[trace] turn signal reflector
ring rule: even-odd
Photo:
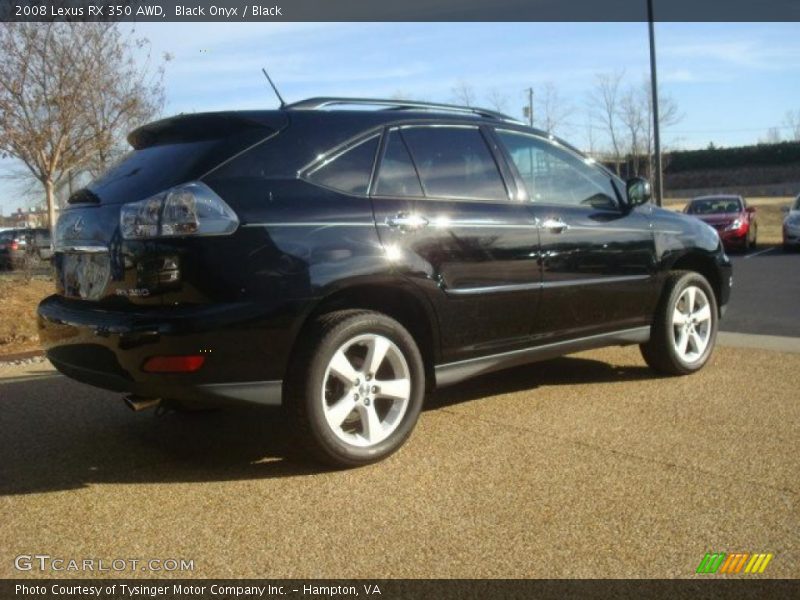
[[[186,356],[155,356],[148,359],[144,364],[143,371],[151,373],[185,373],[194,372],[200,369],[204,363],[206,357],[199,355],[190,355]]]

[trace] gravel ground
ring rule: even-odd
[[[182,558],[195,560],[195,571],[175,575],[201,577],[691,577],[706,550],[775,553],[765,577],[798,577],[799,409],[796,386],[800,355],[749,349],[721,348],[704,372],[685,378],[659,379],[646,369],[635,348],[594,351],[492,375],[445,390],[430,399],[410,443],[388,461],[366,468],[340,472],[323,471],[292,458],[284,428],[274,412],[254,409],[184,415],[132,414],[114,395],[56,376],[43,362],[0,368],[0,577],[14,577],[13,557],[23,552],[71,558]]]

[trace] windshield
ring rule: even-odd
[[[796,199],[794,204],[792,210],[799,211],[800,211],[800,197],[799,195],[797,199]]]
[[[720,197],[718,198],[709,198],[693,200],[686,211],[690,214],[705,215],[716,214],[739,213],[742,209],[740,198],[730,197]]]

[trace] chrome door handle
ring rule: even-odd
[[[420,215],[414,214],[399,213],[398,215],[392,216],[386,218],[386,223],[389,227],[399,229],[402,231],[413,231],[427,226],[429,222],[426,218]]]
[[[555,233],[560,233],[568,229],[569,229],[569,225],[559,218],[548,218],[540,222],[539,226],[542,228],[547,229]]]

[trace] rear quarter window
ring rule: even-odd
[[[315,184],[349,194],[358,195],[365,195],[368,190],[378,148],[379,136],[374,136],[334,156],[311,168],[305,175],[305,179]]]

